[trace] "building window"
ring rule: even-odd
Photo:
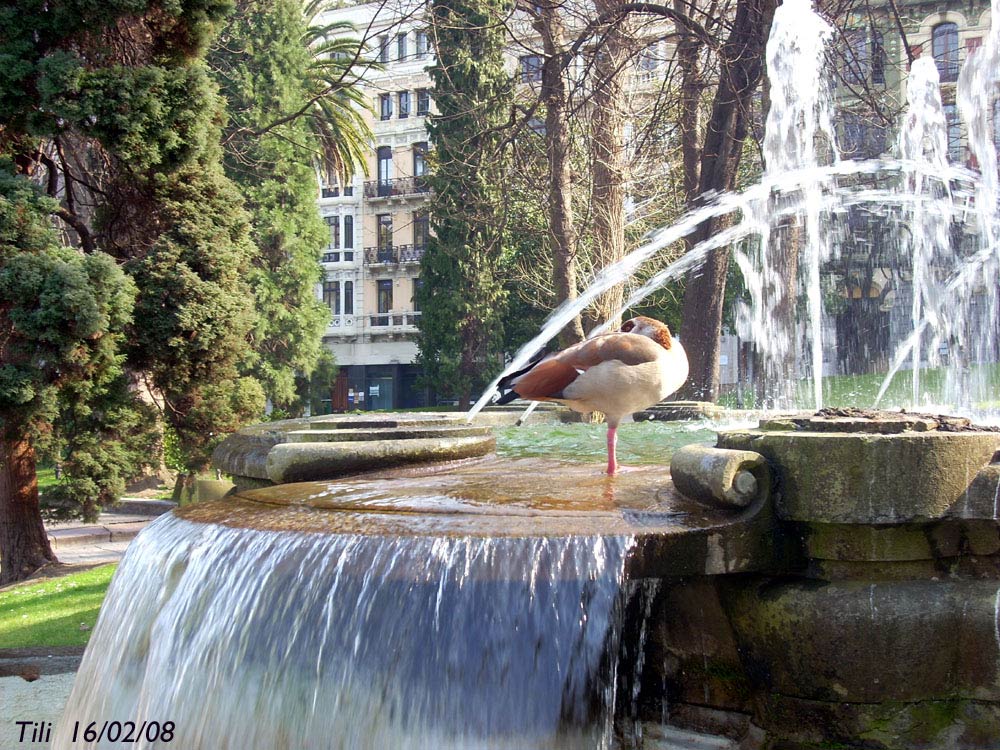
[[[343,311],[345,315],[353,315],[354,311],[353,286],[353,281],[344,281],[344,290]]]
[[[949,159],[954,162],[961,162],[961,144],[960,123],[956,105],[952,103],[943,105],[943,110],[946,122],[948,151]]]
[[[323,287],[323,301],[329,308],[334,316],[340,314],[340,281],[325,281]]]
[[[416,112],[417,116],[425,116],[429,114],[430,104],[430,94],[428,89],[418,89],[416,92]]]
[[[416,58],[419,60],[423,60],[428,56],[429,48],[429,42],[427,30],[418,30],[416,33]]]
[[[378,60],[382,63],[389,63],[389,47],[390,41],[388,36],[381,36],[379,39],[379,49]]]
[[[654,42],[649,44],[641,54],[639,60],[639,68],[642,73],[648,74],[653,72],[658,68],[660,63],[659,42]]]
[[[958,43],[958,26],[954,23],[942,23],[934,27],[932,31],[932,54],[937,66],[941,82],[948,83],[957,81],[959,70]]]
[[[340,248],[340,216],[329,216],[324,218],[328,226],[329,232],[329,248]]]
[[[429,214],[425,211],[413,212],[413,244],[415,249],[423,250],[426,248],[429,238]]]
[[[377,191],[378,196],[383,197],[390,195],[391,191],[392,157],[392,149],[388,146],[384,146],[377,149],[378,178]]]
[[[866,31],[862,29],[856,29],[845,32],[846,47],[841,74],[845,83],[855,85],[864,83],[867,79],[867,73],[869,62],[868,36]]]
[[[427,175],[427,166],[426,157],[428,149],[428,142],[417,142],[413,144],[413,175],[417,177]]]
[[[393,284],[392,280],[377,280],[377,313],[382,314],[388,313],[392,310],[393,292]]]
[[[412,302],[412,310],[416,312],[421,312],[420,297],[420,291],[424,281],[418,277],[413,279],[411,304]]]
[[[378,247],[380,257],[383,252],[392,252],[392,214],[380,214],[376,217],[378,229]]]
[[[390,94],[381,94],[379,98],[379,103],[380,119],[384,121],[392,118],[392,99]]]
[[[521,82],[534,82],[542,80],[542,64],[540,56],[536,55],[528,55],[519,57]]]
[[[409,91],[400,91],[398,94],[398,110],[399,112],[398,117],[402,119],[409,117],[410,111],[411,95]]]
[[[854,158],[874,158],[884,153],[887,146],[887,135],[885,127],[880,124],[872,122],[857,113],[846,112],[842,117],[842,128],[843,136],[841,146],[842,154]]]
[[[871,79],[873,84],[886,84],[885,74],[887,63],[887,55],[885,47],[883,34],[880,31],[872,30],[872,40]]]
[[[343,248],[353,248],[354,234],[353,219],[353,215],[345,215],[343,219]]]
[[[399,33],[396,38],[397,56],[397,60],[404,61],[407,57],[407,37],[406,33]]]

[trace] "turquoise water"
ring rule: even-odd
[[[557,459],[584,462],[600,462],[606,459],[606,426],[602,424],[532,424],[521,427],[509,427],[496,430],[498,455],[512,458],[541,456]],[[622,465],[668,464],[672,453],[677,449],[690,443],[715,444],[716,432],[723,425],[705,420],[687,422],[647,422],[623,424],[618,431],[618,460]]]

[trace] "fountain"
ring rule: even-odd
[[[313,420],[258,426],[226,440],[216,453],[217,465],[237,477],[238,493],[219,501],[195,504],[155,522],[132,544],[110,589],[53,747],[114,747],[130,731],[142,747],[337,748],[817,748],[969,750],[1000,745],[1000,433],[957,417],[844,409],[766,416],[757,426],[722,429],[714,446],[690,445],[674,451],[669,472],[652,464],[606,478],[594,466],[552,459],[494,457],[494,437],[481,426],[487,392],[466,421],[438,415]],[[987,179],[944,164],[932,65],[915,64],[910,96],[912,120],[898,160],[854,161],[820,157],[814,131],[798,132],[801,121],[832,134],[819,100],[796,98],[783,76],[818,70],[796,39],[828,33],[804,0],[788,0],[776,13],[769,58],[775,101],[798,109],[772,112],[771,154],[794,157],[770,163],[760,183],[738,194],[717,196],[601,274],[577,302],[561,308],[508,366],[515,371],[585,305],[712,215],[735,214],[733,225],[629,293],[629,306],[696,265],[716,246],[745,242],[738,257],[755,300],[743,322],[764,332],[768,310],[788,309],[792,287],[780,270],[792,257],[779,228],[796,227],[792,245],[801,252],[815,405],[822,403],[822,266],[836,252],[820,225],[851,206],[874,203],[921,232],[903,244],[914,274],[909,331],[892,364],[919,367],[937,341],[973,348],[961,328],[962,303],[996,266],[996,160],[980,120],[971,130]],[[941,226],[956,217],[961,192],[975,192],[980,244],[950,273],[941,273]],[[970,120],[984,110],[971,87],[993,85],[1000,42],[999,24],[960,83],[962,108]],[[782,373],[794,349],[788,340],[772,343],[770,372]],[[894,186],[868,188],[871,175]]]

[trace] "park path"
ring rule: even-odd
[[[96,523],[88,524],[76,521],[47,523],[45,527],[53,550],[60,562],[65,565],[85,565],[119,561],[130,541],[155,518],[176,506],[170,501],[135,498],[124,498],[117,508],[101,513]]]

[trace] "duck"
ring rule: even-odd
[[[596,411],[604,413],[607,425],[607,475],[615,475],[620,469],[616,456],[617,428],[624,417],[658,403],[679,389],[687,379],[689,366],[687,356],[679,340],[672,336],[667,325],[651,317],[639,316],[626,321],[617,332],[596,336],[555,353],[539,353],[528,366],[501,379],[498,384],[501,395],[496,403],[505,404],[517,399],[562,403],[574,411],[585,413]]]

